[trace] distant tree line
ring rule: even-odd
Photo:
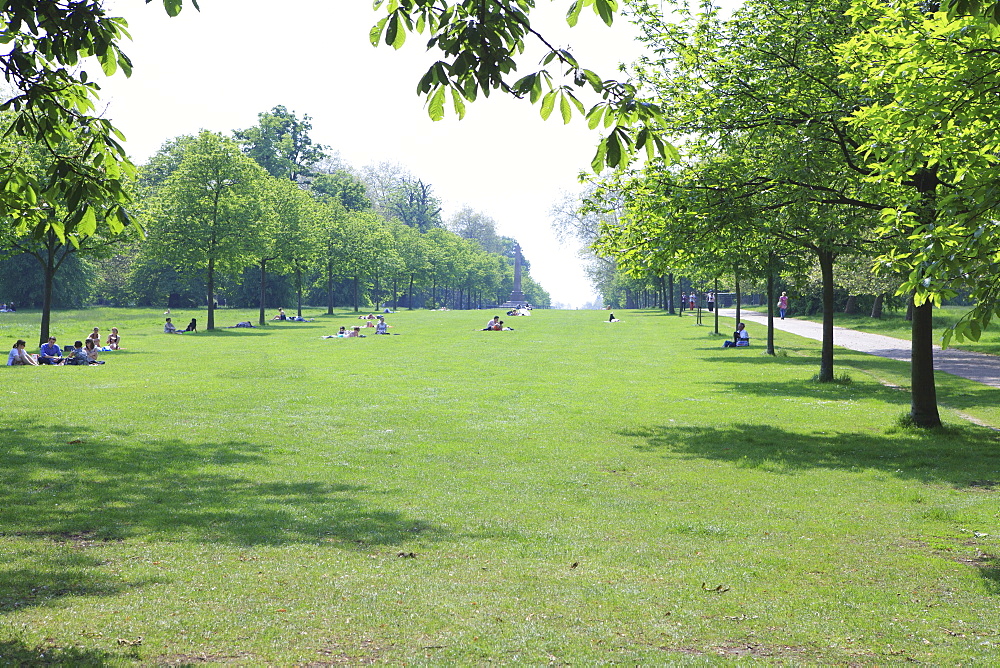
[[[310,139],[311,121],[280,106],[259,115],[258,125],[226,135],[209,132],[169,139],[128,183],[132,204],[122,216],[95,216],[70,197],[44,202],[47,217],[74,222],[16,234],[7,230],[0,246],[0,297],[24,307],[42,307],[45,313],[41,336],[45,338],[50,308],[95,304],[209,308],[207,327],[213,327],[215,306],[258,307],[262,324],[265,309],[304,304],[370,309],[387,305],[393,308],[476,308],[504,302],[513,288],[513,238],[499,236],[492,218],[466,207],[445,222],[432,186],[391,162],[355,169]],[[521,289],[534,304],[548,306],[550,296],[524,271]],[[44,170],[46,152],[29,147],[21,152]]]

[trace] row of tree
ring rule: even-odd
[[[229,137],[206,131],[168,141],[130,183],[132,205],[119,217],[97,216],[67,198],[42,203],[49,216],[65,222],[18,234],[8,225],[1,246],[9,252],[7,279],[0,282],[6,298],[30,306],[35,297],[42,307],[41,340],[47,337],[54,296],[119,304],[208,305],[207,329],[215,327],[215,308],[220,299],[235,305],[257,304],[263,325],[265,307],[286,304],[294,296],[300,312],[304,301],[325,304],[331,314],[335,305],[374,307],[379,305],[471,308],[502,303],[513,287],[513,239],[498,236],[493,219],[465,207],[445,225],[431,187],[396,166],[385,164],[356,172],[311,142],[309,116],[300,119],[281,106],[259,115],[259,124]],[[537,305],[548,305],[548,294],[526,274],[521,288]],[[50,155],[43,148],[28,144],[22,155],[43,168]],[[27,257],[35,260],[38,289],[24,279]],[[269,276],[281,276],[276,289],[269,289]],[[69,284],[57,289],[57,276]]]
[[[748,279],[765,283],[771,305],[777,281],[808,275],[814,267],[821,287],[824,333],[819,380],[833,381],[833,323],[836,265],[842,265],[840,284],[871,295],[899,294],[913,297],[912,422],[922,426],[939,425],[932,362],[932,307],[963,291],[975,306],[952,333],[976,339],[999,308],[1000,229],[996,180],[1000,112],[991,101],[1000,72],[999,29],[991,17],[950,15],[933,3],[887,2],[880,0],[749,0],[727,20],[711,7],[664,14],[660,3],[635,2],[634,12],[650,54],[632,66],[634,76],[666,112],[660,117],[663,133],[684,139],[681,161],[649,161],[641,172],[619,173],[599,181],[576,218],[563,216],[566,227],[594,232],[594,246],[615,281],[615,270],[642,284],[659,286],[663,278],[680,272],[707,290],[721,277],[738,293]]]

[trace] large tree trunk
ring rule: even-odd
[[[873,305],[870,317],[873,318],[880,319],[882,316],[883,308],[884,294],[880,293],[881,294],[876,295]]]
[[[46,343],[49,337],[51,321],[52,296],[54,280],[54,276],[56,272],[55,263],[54,252],[50,249],[43,264],[44,283],[42,308],[40,328],[40,340],[39,345]]]
[[[353,304],[354,312],[359,312],[359,277],[355,274],[353,281]]]
[[[766,354],[775,356],[774,339],[774,295],[775,289],[774,252],[769,252],[767,272],[767,343]]]
[[[408,310],[413,310],[413,295],[414,275],[412,272],[409,277],[408,298]]]
[[[913,318],[914,306],[912,295],[908,299],[907,306],[904,318],[905,321],[912,322]]]
[[[667,302],[668,306],[668,313],[672,315],[676,314],[674,303],[674,281],[673,272],[667,274],[667,288],[668,298]]]
[[[918,307],[914,307],[911,331],[911,408],[910,415],[914,424],[921,427],[936,427],[941,425],[936,399],[936,390],[933,363],[933,304],[928,301]]]
[[[208,261],[207,274],[207,288],[208,312],[207,325],[206,329],[210,331],[215,328],[215,310],[214,287],[214,269],[215,261],[213,257]]]
[[[856,305],[856,297],[852,295],[849,295],[845,305],[844,312],[846,314],[851,315],[855,314],[857,310]]]
[[[259,325],[264,326],[266,325],[265,309],[266,287],[266,259],[262,259],[260,262],[260,286],[259,309]]]
[[[818,381],[823,382],[832,382],[834,378],[834,284],[833,277],[834,253],[828,250],[817,250],[822,279],[822,302],[823,314],[821,360]]]
[[[911,298],[910,303],[912,307],[911,338],[911,407],[910,416],[915,425],[927,428],[940,426],[941,422],[937,407],[933,360],[933,305],[929,300],[917,307]],[[923,168],[913,178],[921,199],[917,213],[917,224],[931,226],[937,218],[936,199],[936,190],[939,183],[936,170]]]

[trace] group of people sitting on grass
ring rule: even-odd
[[[0,303],[0,312],[12,312],[10,313],[16,312],[15,306],[13,302],[9,303]]]
[[[94,365],[105,364],[97,358],[100,352],[121,349],[121,338],[117,327],[113,327],[103,346],[101,344],[101,336],[99,328],[95,327],[91,333],[82,341],[76,341],[72,347],[61,348],[57,343],[56,337],[49,336],[46,343],[42,344],[38,354],[30,354],[25,351],[26,344],[25,340],[18,339],[11,350],[7,362],[7,366],[26,365]]]
[[[284,311],[283,308],[279,307],[278,312],[271,320],[278,321],[307,322],[312,322],[314,319],[307,319],[299,315],[287,316]]]
[[[171,318],[167,316],[164,326],[164,333],[177,334],[189,332],[197,332],[197,322],[196,318],[192,318],[186,329],[178,329],[172,322]]]
[[[503,321],[500,320],[499,316],[494,316],[481,331],[513,331],[513,328],[505,326]]]
[[[342,326],[339,329],[338,333],[334,335],[328,335],[321,337],[326,339],[331,338],[364,338],[365,334],[361,334],[361,325],[355,325],[349,330]],[[374,316],[378,323],[367,322],[365,327],[375,327],[375,335],[389,335],[388,331],[389,325],[387,324],[383,315]],[[363,315],[358,318],[368,320]]]

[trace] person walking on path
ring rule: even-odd
[[[785,318],[788,307],[788,299],[787,292],[782,292],[778,300],[778,306],[781,320],[784,320]]]

